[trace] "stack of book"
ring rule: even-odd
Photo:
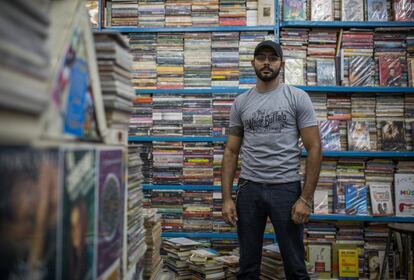
[[[309,222],[306,226],[304,230],[305,236],[305,244],[306,244],[318,243],[327,244],[335,242],[336,238],[336,227],[334,223],[322,222]]]
[[[211,133],[213,125],[212,106],[212,100],[211,95],[207,94],[205,95],[185,95],[183,99],[183,135],[191,136],[211,136]]]
[[[378,150],[391,151],[403,151],[406,149],[404,125],[404,97],[399,94],[377,94],[376,100],[377,140],[378,138],[377,146]]]
[[[322,121],[327,120],[327,93],[312,93],[310,96],[316,115],[316,117],[318,121]]]
[[[107,7],[106,11],[110,13],[107,17],[111,19],[109,27],[114,26],[137,26],[138,22],[138,0],[112,0],[111,2],[107,2]],[[107,8],[110,7],[110,9]]]
[[[225,274],[224,267],[223,263],[216,260],[218,254],[215,250],[209,249],[198,249],[196,250],[192,250],[190,258],[188,260],[190,270],[192,274],[192,279],[225,279]]]
[[[151,207],[156,208],[161,215],[161,223],[163,232],[173,231],[174,232],[178,231],[182,231],[183,225],[182,217],[183,209],[183,197],[183,190],[153,190],[151,194]]]
[[[183,230],[191,232],[212,232],[212,195],[211,191],[186,191],[183,195],[183,219]]]
[[[368,126],[368,133],[369,138],[367,138],[369,142],[369,150],[377,150],[377,140],[376,117],[375,111],[376,103],[376,99],[374,95],[368,94],[360,94],[356,95],[352,95],[351,99],[352,115],[352,121],[365,121]]]
[[[239,88],[246,88],[250,89],[250,88],[255,86],[256,80],[256,75],[251,63],[256,45],[267,38],[267,32],[240,32],[239,53],[239,63],[240,77],[239,79],[240,83]]]
[[[189,264],[187,261],[191,255],[191,251],[201,246],[201,243],[192,240],[187,238],[172,238],[170,239],[164,239],[162,248],[167,254],[165,261],[166,266],[175,272],[179,278],[183,280],[188,279],[192,279],[192,274],[189,268]]]
[[[351,98],[349,94],[337,94],[333,93],[328,95],[327,102],[327,111],[328,109],[327,116],[328,120],[338,120],[339,122],[340,137],[341,147],[342,150],[347,150],[348,145],[347,132],[347,121],[351,119]]]
[[[317,186],[314,196],[314,213],[321,214],[331,214],[333,211],[333,190],[336,185],[336,171],[337,161],[334,159],[325,158],[322,162],[320,175]]]
[[[217,261],[223,263],[225,272],[225,279],[232,280],[236,280],[237,278],[237,274],[239,270],[239,256],[233,255],[227,255],[223,256],[220,256],[215,258]]]
[[[414,98],[411,94],[406,94],[404,97],[404,115],[405,129],[405,133],[406,149],[411,152],[414,148],[413,143],[414,139],[412,135],[414,131],[413,127],[414,119]]]
[[[183,132],[182,101],[182,96],[178,94],[164,94],[162,95],[153,95],[152,101],[153,113],[152,111],[153,122],[152,135],[157,136],[182,136]]]
[[[142,162],[140,155],[141,150],[139,145],[135,146],[128,146],[128,169],[127,200],[127,213],[126,217],[127,219],[126,223],[127,227],[126,229],[127,233],[127,266],[129,270],[135,266],[143,257],[147,247],[145,243],[145,232],[143,212],[143,195],[141,183],[143,177],[142,172]]]
[[[137,95],[133,100],[133,107],[129,122],[129,136],[146,136],[151,135],[152,125],[153,127],[152,106],[152,95]]]
[[[256,26],[258,21],[258,0],[246,0],[246,9],[247,7],[246,14],[246,25],[249,26]]]
[[[156,28],[157,27],[164,27],[165,21],[165,0],[138,0],[139,5],[138,8],[138,27],[152,27]]]
[[[126,132],[129,122],[130,115],[132,111],[132,101],[135,95],[131,81],[131,73],[132,59],[129,53],[128,42],[117,32],[112,34],[95,34],[95,45],[97,56],[99,73],[103,97],[108,128],[114,131],[117,136],[122,133],[126,142]]]
[[[335,63],[337,31],[333,30],[314,29],[309,32],[309,42],[307,52],[307,86],[334,86],[337,84],[336,65]]]
[[[152,143],[141,143],[139,144],[133,144],[140,146],[140,156],[143,163],[142,169],[143,179],[143,183],[148,184],[152,182],[153,165],[152,154]]]
[[[207,1],[201,0],[192,0],[192,14],[191,12],[192,20],[192,26],[219,26],[219,0],[211,0]]]
[[[212,87],[239,87],[239,32],[212,32]]]
[[[158,184],[162,185],[167,184],[177,185],[181,184],[182,180],[183,158],[183,146],[182,142],[153,142],[153,171],[152,180],[153,184]]]
[[[213,231],[218,232],[234,232],[235,228],[229,224],[224,221],[222,214],[222,193],[220,192],[215,192],[217,191],[213,192],[212,209],[212,223]]]
[[[129,36],[130,51],[133,57],[132,74],[133,74],[132,81],[134,89],[157,89],[157,64],[156,59],[157,55],[156,46],[157,42],[156,40],[158,35],[149,33],[142,34],[136,33],[130,33]]]
[[[283,263],[279,248],[277,244],[271,244],[263,247],[262,253],[261,272],[260,279],[268,280],[275,279],[284,279],[285,277]]]
[[[183,183],[186,185],[213,185],[213,148],[210,142],[185,142],[184,145],[184,156],[183,179]]]
[[[231,93],[213,93],[213,104],[212,102],[213,110],[213,123],[212,136],[215,137],[226,136],[229,126],[229,118],[231,107],[235,99],[235,95]]]
[[[191,1],[181,0],[165,0],[165,27],[183,27],[192,25],[191,10]]]
[[[144,278],[150,280],[158,279],[158,275],[159,276],[162,269],[163,263],[160,255],[161,241],[161,234],[162,230],[161,227],[160,216],[155,209],[144,209],[144,224],[146,232],[145,237],[145,241],[147,245],[147,250],[145,253],[145,257]]]
[[[157,37],[157,47],[156,45],[157,53],[157,89],[180,89],[184,87],[184,35],[181,33],[159,33]]]
[[[219,0],[219,26],[246,26],[246,0]]]
[[[364,236],[365,242],[364,247],[365,261],[366,265],[365,270],[365,277],[369,277],[371,279],[378,279],[380,274],[384,257],[388,233],[387,229],[387,225],[382,223],[369,223],[364,230]]]
[[[211,88],[211,33],[204,32],[202,33],[185,33],[184,38],[184,88]]]

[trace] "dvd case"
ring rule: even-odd
[[[391,216],[394,214],[393,205],[392,199],[391,184],[387,183],[380,183],[376,182],[369,185],[371,204],[372,214],[375,216]]]
[[[414,21],[414,2],[411,0],[394,0],[393,4],[395,16],[395,21],[405,21],[403,22],[410,21]]]
[[[404,151],[406,148],[404,128],[404,121],[381,121],[382,144],[382,149],[385,151]]]
[[[349,184],[350,185],[345,185],[345,195],[346,213],[350,215],[368,215],[368,205],[367,201],[368,195],[368,191],[367,186],[363,185],[359,185]]]
[[[286,21],[302,21],[306,20],[306,5],[307,1],[305,0],[284,0],[283,3],[283,20]]]
[[[379,56],[379,69],[380,85],[383,86],[389,86],[396,87],[401,86],[402,72],[402,67],[400,57],[396,56],[382,55],[384,56]]]
[[[333,60],[318,60],[317,63],[317,82],[318,86],[335,86],[336,84],[336,80],[335,61]]]
[[[338,120],[328,120],[319,122],[320,136],[322,144],[322,150],[325,151],[340,151],[341,149],[340,135],[339,122]]]
[[[363,1],[365,0],[342,0],[342,21],[364,21],[364,8]]]
[[[363,56],[354,56],[350,58],[349,67],[349,78],[350,86],[374,86],[374,71],[375,63],[373,57]]]
[[[299,58],[286,58],[285,61],[285,66],[284,73],[285,83],[291,85],[305,85],[304,72],[304,60]]]
[[[314,21],[332,21],[334,20],[333,11],[333,1],[331,0],[311,0],[311,20]]]
[[[385,0],[367,0],[367,17],[368,21],[388,21],[387,1]]]
[[[370,142],[369,125],[367,121],[348,121],[348,150],[351,151],[369,151],[370,149]]]

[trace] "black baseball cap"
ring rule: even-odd
[[[283,52],[281,47],[280,44],[270,40],[267,40],[262,42],[257,45],[254,52],[254,56],[258,55],[259,51],[260,51],[265,48],[269,48],[273,50],[277,56],[283,59]]]

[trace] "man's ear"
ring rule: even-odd
[[[283,59],[281,62],[281,67],[284,68],[285,62]]]
[[[255,67],[254,63],[254,59],[252,59],[251,62],[252,67]]]

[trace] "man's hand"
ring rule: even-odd
[[[223,217],[226,222],[234,226],[236,226],[237,216],[236,208],[234,203],[232,199],[228,199],[230,200],[223,201],[223,205],[222,210]]]
[[[292,207],[291,216],[292,219],[295,224],[302,224],[308,222],[309,218],[309,214],[311,213],[311,209],[310,208],[305,202],[300,199],[298,199]]]

